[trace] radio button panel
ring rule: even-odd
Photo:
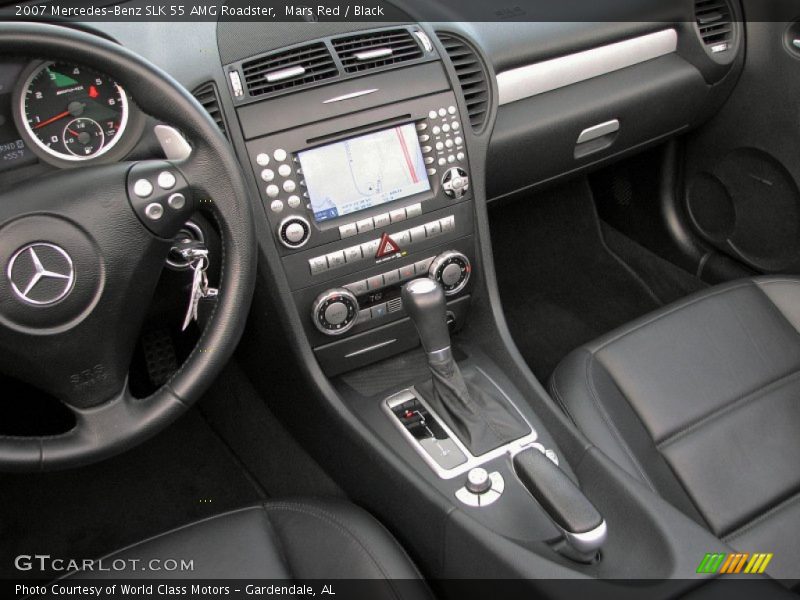
[[[343,250],[308,259],[309,270],[312,275],[316,275],[331,269],[335,269],[358,261],[375,259],[381,242],[381,237],[361,244],[349,247]],[[412,245],[437,236],[455,231],[456,224],[454,215],[450,215],[410,229],[392,233],[390,237],[401,250],[406,250]],[[326,266],[322,267],[323,262]]]

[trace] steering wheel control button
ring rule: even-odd
[[[286,160],[287,156],[287,152],[284,149],[280,148],[275,150],[273,154],[273,158],[278,162],[282,162]]]
[[[164,209],[162,205],[156,202],[154,202],[147,205],[145,209],[145,215],[150,219],[155,221],[159,220],[163,217],[164,213]]]
[[[312,319],[317,329],[327,335],[335,336],[343,334],[356,324],[359,312],[359,307],[355,294],[344,288],[336,288],[322,293],[313,303],[312,314]]]
[[[296,195],[292,195],[288,198],[287,202],[290,208],[297,208],[299,207],[301,202],[299,197]]]
[[[175,176],[169,171],[163,171],[158,175],[157,182],[159,187],[164,190],[170,190],[176,185],[177,181]]]
[[[292,180],[287,180],[283,182],[283,190],[287,193],[291,193],[295,191],[297,186],[296,187],[296,183]]]
[[[261,171],[261,179],[265,182],[271,182],[275,178],[275,174],[273,170],[271,169],[266,168]]]
[[[133,191],[135,195],[141,198],[147,198],[152,194],[154,189],[152,185],[148,179],[141,178],[135,182],[133,187]]]
[[[133,164],[128,173],[127,191],[130,203],[142,223],[156,236],[170,240],[175,237],[187,221],[193,211],[193,200],[189,192],[189,186],[182,174],[172,164],[165,161],[144,161]]]
[[[270,158],[268,154],[264,153],[259,153],[256,157],[256,161],[258,165],[263,167],[268,165],[270,161]]]
[[[288,177],[290,176],[292,171],[290,166],[287,164],[281,164],[278,169],[278,173],[283,177]]]
[[[186,204],[186,200],[185,196],[181,193],[172,193],[168,198],[167,202],[168,206],[174,210],[182,210]]]
[[[266,187],[266,194],[271,198],[275,198],[279,195],[280,191],[280,190],[277,185],[272,184]]]
[[[282,212],[284,208],[284,204],[282,200],[278,199],[271,201],[270,208],[272,212],[278,213]]]
[[[278,227],[278,238],[284,246],[290,249],[296,249],[305,245],[310,238],[311,228],[309,223],[305,218],[297,216],[290,216],[283,220]]]

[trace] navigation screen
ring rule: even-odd
[[[430,186],[414,123],[411,123],[298,153],[315,220],[319,222],[346,215],[429,190]]]

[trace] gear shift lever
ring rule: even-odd
[[[403,306],[416,327],[424,349],[428,355],[439,357],[451,352],[450,347],[450,337],[446,319],[446,301],[444,292],[441,285],[432,279],[425,278],[411,281],[402,289]]]
[[[441,284],[434,280],[426,278],[413,280],[404,286],[401,293],[404,308],[417,330],[428,359],[428,365],[432,375],[432,381],[426,385],[418,386],[418,391],[470,451],[473,455],[478,456],[527,435],[531,430],[497,389],[473,384],[467,381],[453,358],[449,332],[446,320],[446,300]]]

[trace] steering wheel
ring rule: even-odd
[[[40,23],[4,23],[0,25],[0,54],[50,58],[82,64],[112,77],[134,96],[137,104],[146,113],[182,131],[193,150],[189,157],[180,161],[140,161],[72,169],[23,184],[0,194],[0,369],[58,398],[74,413],[76,424],[68,433],[44,437],[0,437],[0,470],[24,471],[65,468],[97,461],[134,446],[165,427],[191,406],[215,379],[231,356],[243,330],[256,278],[256,235],[245,179],[232,149],[210,116],[184,88],[163,71],[119,45],[80,31]],[[135,399],[128,388],[127,375],[138,335],[174,236],[196,209],[206,209],[217,221],[222,240],[221,272],[217,304],[195,349],[170,380],[146,399]],[[153,192],[142,200],[142,178],[154,183],[165,170],[176,178],[169,195],[180,192],[185,201],[171,201]],[[42,290],[21,294],[36,276]],[[4,398],[4,402],[25,402],[25,398]]]

